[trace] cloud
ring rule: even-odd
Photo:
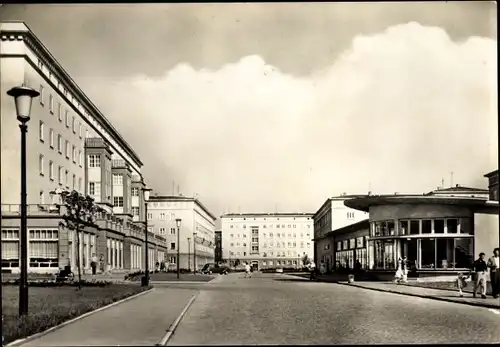
[[[350,48],[328,67],[305,78],[282,73],[278,67],[269,65],[258,55],[248,56],[215,70],[197,69],[182,63],[156,79],[140,76],[115,81],[105,88],[91,87],[107,101],[104,110],[146,162],[146,179],[159,191],[169,194],[172,180],[179,182],[184,193],[191,196],[195,190],[217,215],[227,206],[234,211],[273,211],[277,202],[280,210],[315,211],[327,197],[345,192],[362,193],[370,188],[375,192],[422,192],[436,188],[443,177],[449,183],[450,172],[454,171],[455,183],[486,186],[483,174],[497,168],[497,41],[473,36],[463,42],[453,42],[441,28],[422,26],[415,22],[391,27],[375,35],[355,37]]]

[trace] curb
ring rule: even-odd
[[[5,347],[12,347],[19,346],[23,344],[28,342],[64,327],[77,321],[104,310],[125,302],[136,298],[142,295],[152,292],[155,288],[152,288],[125,298],[94,310],[83,314],[72,319],[64,322],[60,324],[38,333],[31,335],[27,337],[16,340],[4,346]]]
[[[180,314],[167,330],[166,334],[163,337],[156,345],[157,346],[166,346],[166,345],[171,337],[175,331],[180,322],[192,304],[196,298],[198,296],[199,292],[193,296],[184,308]]]
[[[212,280],[210,281],[150,281],[150,284],[166,285],[175,284],[199,284],[201,285],[206,284],[211,282]]]
[[[381,292],[397,294],[407,296],[417,297],[434,300],[454,303],[458,304],[462,304],[471,306],[487,308],[491,308],[498,309],[500,306],[498,305],[486,303],[479,303],[453,300],[446,298],[435,296],[419,294],[415,294],[405,293],[384,289],[367,287],[355,284],[351,284],[339,282],[337,284],[354,287]]]

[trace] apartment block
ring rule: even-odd
[[[200,269],[207,263],[213,263],[215,254],[215,222],[216,218],[198,199],[189,197],[179,196],[164,196],[153,194],[150,198],[148,205],[148,229],[152,232],[166,238],[168,247],[166,253],[169,263],[170,269],[175,269],[179,260],[179,267],[183,269]],[[181,218],[181,224],[178,236],[177,234],[176,219]],[[177,259],[177,252],[179,249],[179,259]]]
[[[221,216],[221,222],[222,254],[223,260],[232,265],[246,262],[259,269],[263,268],[290,267],[298,268],[303,265],[302,261],[305,255],[312,259],[314,253],[313,236],[313,214],[301,213],[240,213],[236,214],[225,214]]]
[[[0,90],[0,101],[2,124],[1,131],[2,255],[2,271],[19,271],[20,133],[13,99],[4,92],[11,88],[23,84],[38,90],[41,95],[33,101],[27,136],[27,185],[29,254],[29,271],[50,272],[67,265],[75,268],[77,263],[76,234],[59,226],[63,210],[57,206],[57,196],[49,193],[57,189],[72,190],[92,196],[105,210],[99,214],[96,228],[85,228],[80,236],[80,263],[88,269],[92,253],[102,257],[108,269],[118,271],[144,268],[143,256],[145,251],[144,234],[144,199],[140,188],[145,186],[140,170],[143,164],[136,153],[79,87],[32,31],[23,22],[1,22],[0,27]],[[154,264],[167,248],[165,238],[151,234],[149,247]],[[138,193],[134,201],[132,193]]]

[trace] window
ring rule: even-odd
[[[41,153],[39,156],[39,173],[42,177],[44,174],[44,157]]]
[[[69,158],[70,156],[69,152],[70,154],[70,146],[69,141],[66,140],[65,143],[65,154],[66,158],[70,159]]]
[[[59,103],[58,108],[58,120],[61,122],[63,118],[62,115],[63,117],[63,107],[61,103]]]
[[[72,118],[72,130],[75,135],[76,133],[76,118],[74,115]]]
[[[44,193],[45,192],[41,191],[39,193],[39,202],[40,204],[44,204]]]
[[[44,105],[44,88],[41,84],[39,90],[40,94],[39,97],[40,103],[43,107]]]
[[[458,223],[457,219],[449,219],[446,221],[447,229],[447,233],[449,233],[456,234],[458,229]]]
[[[159,220],[165,220],[166,214],[164,213],[160,213],[159,216]]]
[[[54,180],[54,165],[53,161],[49,161],[49,176],[50,180]]]
[[[74,163],[76,163],[77,153],[76,146],[73,145],[72,148],[72,159]]]
[[[123,207],[123,197],[113,197],[114,205],[114,207]]]
[[[174,228],[170,228],[170,235],[176,235],[176,229]]]
[[[53,129],[49,129],[49,144],[51,148],[54,148],[54,133]]]
[[[113,174],[113,185],[123,185],[123,175]]]
[[[161,228],[160,226],[159,231],[161,235],[165,235],[166,233],[166,229],[162,227]]]
[[[422,239],[420,240],[421,244],[421,268],[424,269],[434,269],[435,267],[435,260],[436,254],[435,243],[435,239]],[[423,229],[423,234],[424,232],[424,227]]]
[[[42,121],[40,121],[39,126],[39,140],[42,142],[44,142],[44,122]]]
[[[67,110],[65,110],[65,124],[68,129],[70,125],[70,120],[69,111]]]
[[[431,234],[432,230],[432,225],[431,220],[422,220],[422,234]]]
[[[139,196],[139,188],[135,187],[131,189],[131,195],[134,196]]]
[[[100,195],[100,182],[89,182],[89,195]]]
[[[59,266],[58,261],[59,254],[58,243],[58,229],[40,230],[35,230],[31,229],[29,232],[29,267],[52,267],[56,268]]]
[[[76,176],[77,175],[73,174],[72,179],[72,189],[75,190],[76,188]]]
[[[100,155],[90,155],[88,156],[89,160],[89,167],[100,167]]]
[[[83,124],[79,123],[79,137],[82,138],[82,125]]]
[[[445,227],[444,220],[442,219],[435,219],[434,222],[434,233],[439,234],[444,234],[444,225]]]
[[[78,155],[78,163],[80,167],[82,166],[83,158],[82,152],[83,151],[79,150]]]
[[[139,216],[139,207],[132,207],[132,212],[133,216]]]
[[[175,242],[171,242],[170,244],[170,248],[171,250],[175,250]]]
[[[170,256],[169,261],[170,264],[176,264],[176,256]]]
[[[148,211],[147,218],[148,220],[152,220],[153,218],[153,214],[149,212]]]
[[[69,170],[65,170],[65,174],[64,181],[65,179],[65,184],[68,188],[69,182]]]
[[[52,95],[50,95],[49,98],[49,110],[52,115],[54,112],[54,100]]]
[[[410,235],[416,235],[420,234],[420,221],[418,220],[411,220],[410,223]]]
[[[400,221],[399,230],[399,235],[407,235],[408,233],[408,221]]]
[[[90,137],[89,132],[87,129],[85,132],[85,138],[89,138]]]
[[[58,138],[58,152],[62,154],[63,140],[61,135],[59,133]]]
[[[63,173],[63,168],[64,167],[60,166],[58,168],[58,182],[61,186],[62,185]]]

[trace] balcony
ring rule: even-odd
[[[85,147],[88,148],[109,148],[109,146],[107,142],[104,139],[100,138],[86,138],[85,141]]]
[[[60,209],[57,205],[53,204],[31,204],[27,206],[27,215],[61,215]],[[1,204],[1,214],[7,216],[20,216],[20,204]]]
[[[128,169],[129,167],[128,163],[125,160],[121,159],[114,159],[110,162],[112,162],[112,168],[115,169]]]

